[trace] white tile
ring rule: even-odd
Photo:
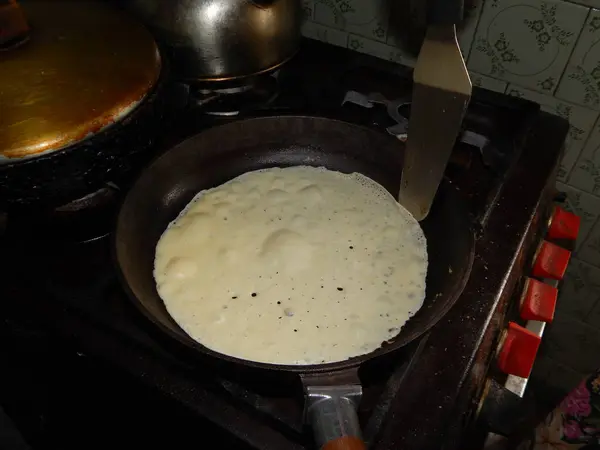
[[[306,37],[346,48],[348,39],[348,33],[321,25],[310,21],[305,21],[302,26],[302,34]]]
[[[505,92],[508,85],[507,82],[495,79],[494,78],[471,71],[469,73],[473,85],[476,86],[493,91],[503,93]]]
[[[562,181],[566,180],[572,169],[589,135],[598,116],[598,113],[589,109],[560,100],[548,95],[533,91],[511,84],[507,90],[507,94],[528,99],[540,104],[543,110],[567,119],[570,124],[569,132],[566,139],[565,152],[559,171],[558,178]]]
[[[386,42],[388,32],[389,12],[389,3],[384,0],[320,0],[315,3],[315,21],[324,25],[331,27],[336,28],[365,37],[382,42]]]
[[[585,240],[580,246],[577,253],[578,258],[584,261],[597,267],[600,267],[600,222],[597,222],[593,227],[589,235]],[[597,282],[600,283],[600,277]]]
[[[594,328],[589,325],[574,319],[564,314],[558,314],[554,322],[547,327],[547,331],[544,335],[544,354],[559,363],[571,368],[577,372],[582,373],[586,373],[597,369],[598,365],[598,355],[600,355],[600,330]]]
[[[475,37],[469,60],[469,68],[477,72],[516,83],[534,90],[551,94],[555,91],[588,12],[588,8],[563,1],[551,0],[490,0],[485,3]]]
[[[557,187],[559,190],[567,193],[567,201],[564,208],[573,212],[581,217],[581,225],[579,235],[576,244],[577,249],[580,249],[598,220],[600,213],[600,198],[581,191],[571,186],[558,182]]]
[[[594,127],[592,132],[574,166],[568,180],[569,184],[582,190],[600,196],[600,120]]]
[[[596,305],[600,296],[600,269],[573,257],[569,264],[564,280],[564,282],[560,289],[556,314],[566,314],[585,323],[590,313]]]
[[[600,109],[600,10],[591,10],[576,46],[570,59],[555,96],[569,101],[595,109]]]
[[[390,61],[409,66],[414,65],[414,59],[405,53],[399,48],[371,40],[358,35],[350,34],[348,40],[348,48],[352,50],[367,54]]]

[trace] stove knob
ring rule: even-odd
[[[498,366],[506,374],[519,376],[525,378],[529,376],[541,341],[540,337],[528,330],[513,322],[509,322],[509,326],[506,332],[503,344],[498,356]]]
[[[550,219],[547,236],[549,239],[558,240],[576,240],[579,233],[581,218],[573,213],[567,211],[557,206],[555,207],[551,218]]]
[[[552,322],[556,305],[558,293],[558,289],[553,286],[532,278],[527,278],[521,301],[520,315],[523,320],[533,320],[545,322]]]
[[[557,245],[544,240],[539,247],[534,260],[532,275],[539,278],[546,278],[558,280],[562,279],[564,275],[570,259],[571,252]]]

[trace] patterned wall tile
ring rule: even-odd
[[[302,26],[302,34],[306,37],[346,48],[348,39],[348,33],[340,30],[331,28],[309,21],[305,21]]]
[[[600,11],[592,10],[589,15],[559,86],[555,96],[586,106],[596,109],[600,109]]]
[[[582,190],[600,196],[600,121],[595,125],[591,134],[574,166],[568,181],[569,184]]]
[[[469,68],[480,73],[494,76],[542,92],[552,94],[556,88],[588,12],[587,8],[563,1],[523,0],[489,0],[485,2],[469,60]]]
[[[600,330],[594,328],[589,325],[572,318],[564,314],[558,314],[553,323],[549,324],[543,340],[543,354],[562,364],[566,365],[578,372],[585,373],[595,370],[598,366],[598,355],[600,355]]]
[[[476,86],[493,91],[503,93],[505,92],[508,85],[508,83],[488,76],[483,75],[470,71],[469,74],[473,85]]]
[[[581,244],[579,249],[577,253],[577,257],[583,261],[584,261],[595,266],[600,267],[600,223],[596,223],[585,241]],[[600,276],[597,281],[600,283]]]
[[[566,192],[568,197],[565,207],[568,210],[573,212],[581,217],[581,226],[579,236],[576,245],[578,250],[586,240],[592,229],[596,223],[600,214],[600,198],[581,191],[573,187],[557,182],[557,188],[561,191]]]
[[[552,113],[569,120],[570,124],[569,133],[566,140],[566,145],[565,154],[562,161],[558,176],[558,180],[565,181],[572,169],[587,139],[598,116],[598,113],[583,107],[559,100],[553,97],[516,86],[511,84],[507,90],[507,94],[528,99],[540,104],[543,110]]]
[[[359,52],[364,53],[394,62],[409,66],[414,65],[414,59],[400,50],[399,48],[371,40],[358,35],[350,34],[348,40],[348,48]]]
[[[315,0],[315,11],[314,20],[319,23],[331,27],[339,29],[365,37],[382,42],[386,42],[388,32],[389,14],[389,4],[384,0]]]
[[[568,267],[563,286],[561,288],[557,308],[557,314],[566,314],[583,322],[587,322],[590,313],[598,303],[600,296],[600,269],[577,259],[573,258]]]

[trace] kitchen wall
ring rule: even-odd
[[[546,333],[532,376],[561,391],[571,388],[586,373],[600,366],[600,38],[600,0],[582,0],[574,2],[563,0],[480,0],[467,2],[467,21],[460,29],[459,42],[475,85],[495,91],[532,100],[541,104],[543,109],[568,119],[571,126],[557,182],[558,187],[569,194],[568,207],[582,217],[582,227],[576,251],[560,294],[558,309],[555,320]],[[409,66],[414,65],[415,57],[410,51],[416,47],[409,37],[422,32],[419,23],[423,15],[423,2],[415,0],[304,0],[305,21],[303,31],[305,36]]]

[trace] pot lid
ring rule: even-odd
[[[160,56],[155,41],[145,28],[124,13],[108,5],[95,1],[57,1],[36,0],[22,2],[21,6],[30,28],[28,38],[22,44],[0,51],[0,163],[38,155],[42,153],[63,148],[80,141],[117,121],[135,108],[155,84],[160,73]]]

